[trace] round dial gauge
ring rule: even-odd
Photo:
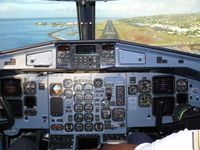
[[[82,86],[83,85],[78,83],[74,85],[74,91],[77,92],[81,92],[83,88]]]
[[[83,100],[83,95],[81,94],[76,94],[75,97],[75,102],[82,102]]]
[[[86,95],[85,93],[85,101],[88,102],[92,102],[93,98],[93,95],[91,93],[87,93]]]
[[[150,107],[151,105],[151,95],[149,94],[140,94],[138,99],[138,103],[139,107]]]
[[[93,88],[93,85],[89,83],[86,83],[84,88],[85,90],[85,92],[92,92]]]
[[[125,117],[125,110],[122,108],[114,108],[112,111],[112,120],[115,121],[124,121]]]
[[[99,78],[98,78],[94,80],[94,87],[97,88],[101,88],[103,85],[103,80]]]
[[[73,83],[71,79],[65,79],[63,82],[64,87],[67,88],[71,88]]]
[[[75,125],[75,129],[78,133],[79,132],[83,131],[83,124],[81,123],[76,123]]]
[[[67,123],[66,122],[65,127],[66,132],[72,132],[73,130],[73,124],[71,123]]]
[[[86,122],[92,122],[93,120],[93,114],[89,113],[86,113],[84,116],[85,123]]]
[[[28,82],[24,83],[24,94],[31,95],[37,94],[36,93],[36,83],[34,82]]]
[[[139,91],[142,93],[147,93],[151,91],[151,81],[149,80],[140,80],[139,83]]]
[[[184,92],[188,91],[188,80],[184,79],[179,79],[179,81],[178,79],[176,83],[177,89],[177,91],[180,92]]]
[[[85,113],[86,112],[92,112],[93,110],[93,104],[89,103],[86,103],[84,106]]]
[[[83,115],[80,113],[76,113],[74,116],[75,123],[76,122],[82,122],[83,120]]]
[[[136,95],[138,92],[138,86],[136,85],[130,85],[128,89],[128,94],[131,95]]]
[[[77,112],[82,112],[83,110],[83,105],[81,104],[75,104],[74,107],[74,111]]]
[[[93,129],[93,124],[91,123],[86,123],[85,126],[85,130],[88,131],[92,131]]]
[[[73,94],[73,91],[70,89],[66,89],[64,92],[64,94],[66,97],[67,98],[72,98]]]

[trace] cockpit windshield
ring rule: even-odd
[[[99,2],[96,3],[96,39],[119,39],[139,43],[169,48],[196,54],[200,54],[200,0],[170,0],[166,1],[162,0],[115,0],[117,1]],[[74,2],[65,2],[41,0],[0,0],[0,50],[4,50],[26,46],[33,44],[54,40],[75,40],[79,39],[79,35],[76,6]]]

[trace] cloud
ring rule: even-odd
[[[33,3],[32,0],[27,1],[23,0],[13,1],[9,0],[6,2],[0,3],[0,7],[1,5],[4,9],[4,13],[0,13],[0,18],[30,18],[35,17],[33,18],[40,17],[75,17],[76,15],[76,10],[75,3],[72,3],[48,1],[35,0]]]
[[[107,2],[107,4],[101,3],[97,4],[97,14],[100,16],[111,16],[128,17],[133,16],[131,17],[138,16],[143,16],[160,14],[179,13],[186,13],[195,12],[199,11],[200,5],[200,1],[198,0],[151,0],[121,0],[119,1]]]
[[[5,12],[9,10],[9,7],[5,4],[1,4],[0,7],[0,12]]]
[[[26,3],[38,3],[39,1],[39,3],[42,2],[47,1],[45,0],[1,0],[0,3],[21,3],[19,4]]]
[[[97,17],[128,17],[143,16],[160,14],[179,13],[187,13],[200,11],[200,0],[117,0],[115,1],[101,2],[97,2],[96,7],[97,13]],[[43,0],[0,0],[0,18],[4,17],[15,16],[16,13],[21,15],[15,17],[18,17],[46,17],[46,16],[53,17],[76,17],[76,8],[74,2],[63,2]]]

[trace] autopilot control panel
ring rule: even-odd
[[[91,45],[85,44],[65,44],[67,45],[59,44],[57,46],[57,66],[58,68],[77,69],[100,69],[100,67],[106,66],[106,67],[110,66],[111,67],[115,65],[115,45],[112,43],[106,43],[101,44],[89,44]]]

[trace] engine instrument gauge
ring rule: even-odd
[[[82,112],[83,110],[83,105],[81,104],[75,104],[74,107],[74,111],[77,112]]]
[[[84,111],[87,112],[92,112],[93,110],[93,105],[90,103],[86,103],[84,106]]]
[[[124,121],[125,119],[125,110],[122,108],[114,108],[112,111],[112,120],[115,121]]]
[[[93,130],[93,124],[91,123],[86,123],[85,126],[85,130],[88,131],[88,132]]]
[[[138,98],[138,103],[139,107],[150,107],[151,105],[151,95],[149,94],[140,94]]]
[[[92,93],[88,93],[86,94],[85,95],[85,102],[92,102],[93,101],[93,97]]]
[[[75,131],[79,132],[83,131],[83,124],[81,123],[76,123],[75,126]]]
[[[92,92],[93,89],[93,85],[89,83],[86,83],[84,87],[86,93],[87,92]]]
[[[83,95],[81,94],[75,94],[75,102],[82,102],[83,100]]]
[[[91,113],[86,113],[85,115],[84,113],[84,118],[85,122],[92,122],[94,117],[93,118],[93,114]]]
[[[76,113],[74,116],[74,121],[77,122],[82,122],[83,120],[83,114],[79,113]]]
[[[83,89],[82,84],[78,83],[74,85],[74,91],[77,92],[81,92]]]
[[[139,83],[139,91],[142,93],[146,93],[151,92],[151,81],[149,80],[140,80]]]

